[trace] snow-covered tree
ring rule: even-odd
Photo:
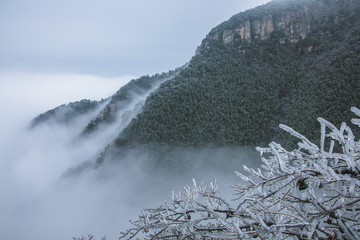
[[[321,136],[319,146],[311,142],[305,137],[288,126],[280,125],[281,128],[299,139],[298,148],[292,151],[287,151],[280,145],[274,142],[270,143],[268,148],[256,148],[262,156],[262,170],[243,167],[247,174],[234,173],[241,179],[241,183],[233,187],[237,198],[230,202],[218,194],[216,181],[207,185],[197,184],[194,179],[193,187],[185,187],[183,191],[178,194],[173,194],[169,203],[164,203],[160,208],[143,210],[137,220],[131,222],[135,227],[124,232],[120,238],[130,239],[140,234],[150,239],[248,239],[252,238],[263,239],[360,239],[360,141],[356,141],[353,132],[345,122],[338,128],[322,118],[317,118],[321,126]],[[360,110],[354,107],[350,109],[360,118]],[[352,123],[360,127],[360,119],[353,119]]]

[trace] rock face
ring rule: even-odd
[[[302,0],[276,0],[262,6],[262,10],[259,15],[254,16],[254,9],[241,14],[236,15],[227,22],[206,37],[210,39],[216,39],[220,37],[225,45],[233,43],[235,39],[240,39],[247,43],[254,41],[265,40],[269,38],[274,31],[282,32],[284,36],[283,41],[288,41],[292,43],[296,43],[300,40],[306,38],[316,25],[325,20],[340,13],[347,13],[360,6],[359,0],[320,0],[316,1]]]
[[[235,29],[236,34],[238,34],[241,38],[242,39],[246,40],[246,41],[250,42],[252,37],[251,25],[250,21],[245,21],[247,22],[242,23],[236,28]]]

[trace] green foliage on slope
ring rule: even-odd
[[[72,122],[81,116],[92,112],[96,110],[100,105],[103,101],[93,101],[84,99],[80,101],[70,103],[65,105],[65,104],[41,114],[32,120],[30,128],[33,128],[43,123],[52,121],[61,124],[67,124]]]
[[[115,143],[119,146],[135,143],[164,143],[172,145],[203,145],[207,144],[226,145],[248,145],[265,143],[271,139],[280,140],[284,137],[277,131],[277,124],[283,123],[293,126],[298,126],[298,130],[313,139],[318,138],[318,125],[315,117],[321,116],[337,124],[344,120],[348,121],[350,117],[347,112],[348,106],[358,105],[360,89],[360,16],[359,12],[350,16],[345,15],[335,18],[330,18],[318,24],[309,36],[295,44],[281,41],[284,37],[283,31],[274,31],[268,40],[245,43],[224,45],[220,39],[207,39],[206,47],[202,48],[200,54],[193,57],[188,66],[173,79],[165,82],[148,98],[142,111],[119,136]]]
[[[152,76],[143,76],[139,78],[132,80],[124,86],[119,89],[111,98],[109,102],[100,113],[96,118],[92,119],[83,131],[83,135],[89,134],[99,129],[99,127],[106,124],[110,124],[116,121],[118,117],[118,112],[127,108],[132,103],[140,96],[149,91],[165,80],[171,78],[177,71],[169,71],[168,73],[156,74]]]

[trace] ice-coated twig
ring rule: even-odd
[[[360,239],[360,141],[356,142],[355,137],[349,126],[345,123],[341,124],[339,128],[322,118],[318,118],[321,130],[319,147],[305,137],[288,126],[280,125],[281,128],[299,139],[299,148],[289,152],[279,144],[273,142],[269,144],[269,148],[257,148],[261,155],[266,154],[262,158],[262,170],[249,168],[244,165],[245,174],[235,171],[236,175],[241,179],[241,183],[233,187],[237,198],[232,201],[227,200],[218,194],[216,180],[208,185],[198,184],[194,179],[192,187],[186,187],[177,195],[173,193],[169,202],[158,208],[143,210],[137,220],[133,221],[134,228],[130,229],[123,233],[120,238],[130,239],[142,234],[148,239],[299,239]],[[357,107],[350,109],[360,117],[360,111]],[[360,126],[360,120],[356,119],[351,122]]]

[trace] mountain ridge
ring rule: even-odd
[[[258,40],[265,40],[269,38],[272,32],[277,31],[283,31],[286,39],[292,43],[296,43],[302,39],[306,38],[318,21],[324,20],[330,16],[335,16],[341,13],[349,13],[353,10],[359,8],[360,4],[357,0],[322,0],[318,1],[306,0],[278,0],[267,3],[255,9],[263,9],[254,15],[254,8],[235,15],[229,19],[211,30],[204,40],[200,48],[205,44],[207,39],[222,39],[225,45],[230,43],[235,44],[236,41],[243,40],[246,42],[250,42]],[[283,42],[285,39],[281,39]]]
[[[297,99],[291,96],[297,95],[301,97],[308,89],[295,90],[310,82],[319,86],[319,78],[328,71],[333,71],[338,74],[342,67],[335,69],[331,65],[337,58],[341,59],[345,53],[356,53],[349,59],[360,60],[356,57],[358,32],[352,44],[347,43],[352,36],[348,36],[339,43],[335,41],[350,29],[357,28],[356,19],[353,27],[350,22],[342,29],[345,19],[350,19],[349,15],[354,16],[358,20],[358,10],[351,10],[352,14],[348,12],[340,13],[336,17],[330,16],[312,27],[312,31],[304,39],[300,38],[296,43],[290,39],[282,41],[287,35],[282,31],[273,31],[267,39],[248,42],[244,41],[238,45],[228,43],[221,38],[213,38],[212,33],[220,27],[214,28],[204,40],[197,55],[191,60],[188,68],[181,72],[182,79],[175,78],[173,82],[166,82],[159,88],[158,95],[167,95],[163,97],[150,96],[144,110],[120,136],[117,141],[118,146],[124,145],[127,139],[137,139],[133,142],[186,143],[191,145],[200,143],[237,144],[259,144],[266,143],[277,135],[277,127],[279,123],[288,123],[296,126],[298,122],[294,120],[287,121],[297,115],[297,110],[290,110],[287,102],[293,101],[296,109],[301,109],[306,102],[296,105]],[[217,111],[216,106],[228,107],[220,104],[223,99],[212,99],[217,95],[224,97],[230,93],[234,94],[236,99],[226,99],[230,102],[248,102],[235,106],[240,112],[233,112],[233,109],[227,109],[224,114],[228,117],[222,118],[223,111]],[[320,115],[331,116],[324,106],[314,106],[315,111],[309,110],[312,116],[304,112],[300,113],[307,118],[296,116],[310,124],[315,124],[306,119],[315,119]],[[287,8],[298,9],[297,1],[276,1],[245,12],[249,14],[258,11],[268,10],[268,6],[275,3]],[[189,109],[185,106],[179,107],[168,117],[171,104],[166,105],[158,99],[164,98],[171,99],[177,96],[173,103],[184,101],[188,101],[188,105],[195,109]],[[343,108],[342,113],[349,108],[345,104],[356,104],[355,100],[359,99],[358,94],[353,92],[359,87],[354,78],[350,81],[353,88],[348,90],[355,95],[340,104]],[[205,92],[199,98],[199,91],[191,93],[191,88],[199,90],[199,81],[209,89],[213,83],[212,96],[208,97]],[[183,99],[181,95],[172,90],[177,87],[175,82],[180,82],[179,89],[190,89],[186,93],[197,100],[193,101],[189,98]],[[208,107],[212,112],[202,110],[203,115],[196,116],[200,119],[193,119],[203,100],[210,103]],[[226,85],[223,93],[215,89],[221,87],[224,84],[233,84],[237,91],[233,91]],[[174,112],[187,113],[190,118],[186,119],[180,116],[173,118]],[[172,134],[174,130],[173,124],[182,130],[176,132],[180,135]],[[235,117],[230,124],[226,125],[229,116]],[[331,45],[326,41],[334,43],[333,49],[323,49]],[[302,1],[312,4],[325,1]],[[287,117],[283,117],[289,110],[294,112]],[[149,122],[155,128],[148,131]],[[152,113],[161,109],[162,113],[156,114]],[[256,91],[258,95],[256,99],[252,96]],[[310,100],[313,96],[307,95],[306,99]],[[338,3],[345,2],[340,0],[331,2]],[[236,122],[246,121],[248,123],[240,124]],[[352,63],[352,67],[356,67],[358,63]],[[196,133],[205,129],[206,133]],[[239,139],[242,130],[244,136]],[[341,48],[342,52],[337,51],[337,47]],[[226,26],[227,22],[218,26]],[[308,67],[314,69],[307,72]],[[316,56],[320,63],[315,62]],[[357,67],[354,72],[360,72]],[[157,107],[151,107],[157,102]],[[217,125],[212,122],[222,122]],[[315,139],[315,133],[310,135]],[[283,67],[289,68],[284,72]],[[313,125],[310,129],[317,129]],[[315,96],[320,93],[311,93]],[[158,119],[152,122],[151,118]],[[190,122],[189,126],[183,125]],[[198,124],[202,125],[197,129]]]
[[[112,155],[119,156],[123,148],[150,145],[154,150],[162,146],[193,146],[214,145],[218,146],[245,145],[259,145],[268,143],[271,139],[278,140],[286,139],[276,126],[281,123],[293,126],[313,140],[318,138],[316,118],[320,116],[327,118],[336,124],[351,118],[348,112],[349,107],[357,104],[360,99],[360,45],[360,21],[359,12],[360,0],[276,0],[256,8],[235,15],[211,30],[198,47],[195,55],[186,66],[169,73],[143,78],[158,83],[146,89],[152,89],[137,114],[124,129],[120,131],[114,141],[101,156]],[[107,105],[98,117],[103,126],[109,125],[117,121],[114,105]],[[88,124],[96,122],[93,118]]]

